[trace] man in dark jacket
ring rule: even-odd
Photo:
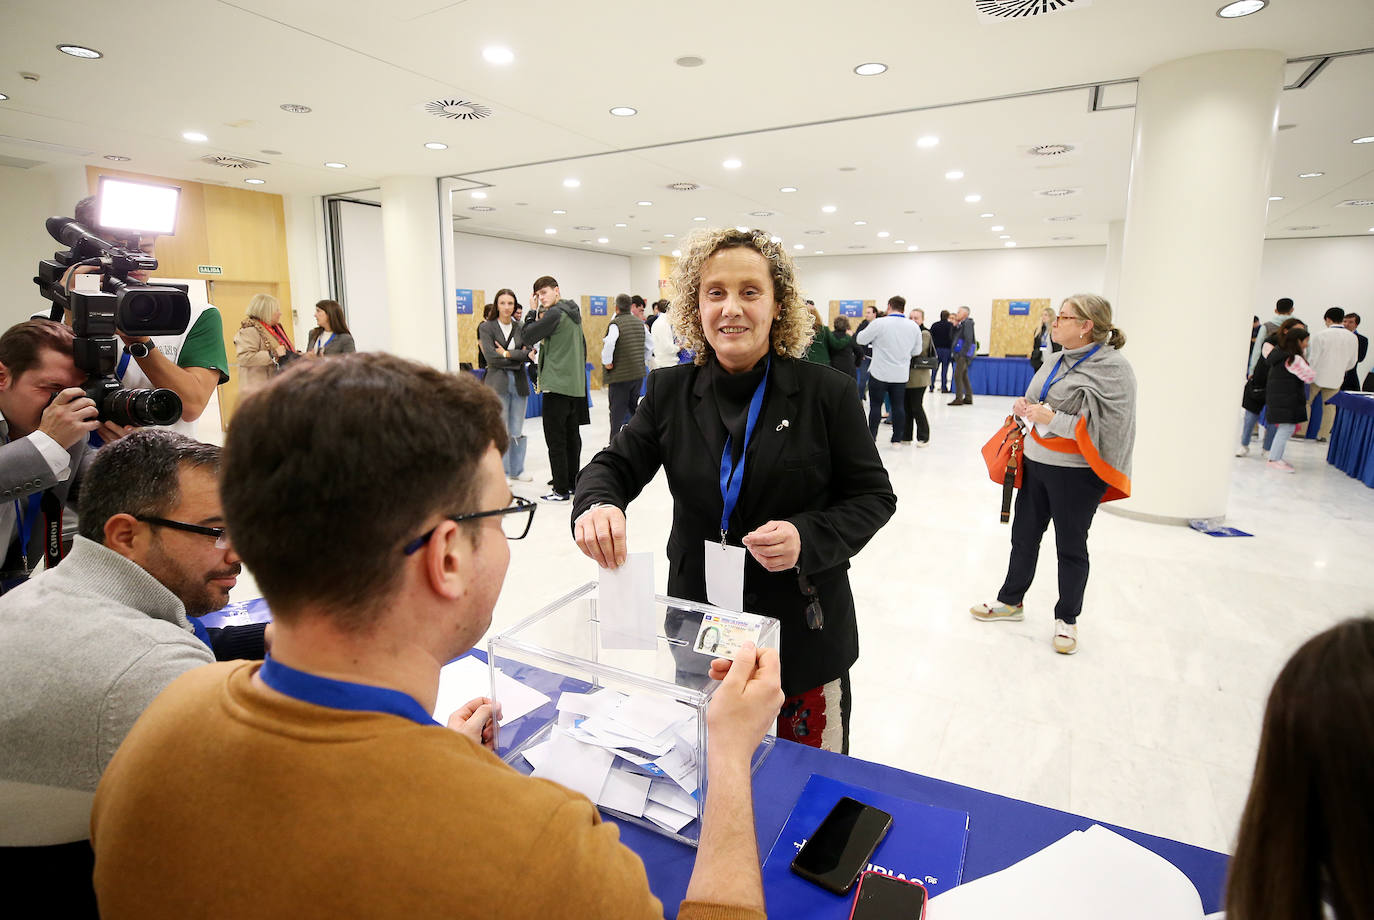
[[[538,349],[539,383],[542,394],[542,419],[553,479],[551,492],[541,497],[545,501],[562,502],[571,500],[575,480],[580,467],[581,437],[579,427],[589,423],[585,373],[586,345],[579,305],[572,300],[562,299],[557,281],[549,276],[542,276],[534,283],[534,293],[542,309],[541,317],[523,326],[523,340],[526,347],[542,343]]]
[[[930,331],[934,348],[939,359],[940,375],[940,393],[948,393],[948,373],[950,368],[952,351],[951,350],[953,325],[949,320],[950,314],[949,310],[940,310],[940,320],[931,325]]]

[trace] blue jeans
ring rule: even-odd
[[[940,374],[940,388],[941,392],[948,392],[948,384],[947,379],[952,359],[952,348],[935,348],[939,360]]]
[[[1273,444],[1269,451],[1269,462],[1275,462],[1282,460],[1286,445],[1296,429],[1296,423],[1280,423],[1271,427],[1278,431],[1273,440]]]
[[[506,394],[497,394],[503,408],[503,416],[510,441],[502,459],[503,467],[507,477],[513,477],[523,474],[524,470],[527,443],[523,431],[527,406],[527,397],[514,392]]]
[[[890,413],[892,424],[892,443],[898,443],[905,426],[905,413],[904,402],[906,386],[906,381],[890,383],[879,380],[875,377],[869,376],[869,423],[870,433],[876,442],[882,415],[884,400],[889,398],[891,407]]]
[[[871,363],[871,357],[865,356],[857,367],[857,385],[859,398],[862,400],[866,391],[869,378],[869,370]]]
[[[1255,413],[1245,409],[1240,442],[1242,447],[1248,447],[1250,443],[1253,429],[1258,422],[1260,413]],[[1263,442],[1263,450],[1268,452],[1274,442],[1277,428],[1271,424],[1265,426],[1265,432]]]

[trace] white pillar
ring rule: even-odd
[[[1115,307],[1120,293],[1120,279],[1125,230],[1125,219],[1108,222],[1108,238],[1102,295]]]
[[[446,367],[445,309],[448,301],[444,291],[439,182],[435,177],[399,176],[384,178],[381,183],[383,231],[391,331],[390,352],[442,369]]]
[[[295,339],[303,347],[310,330],[315,327],[314,304],[328,297],[329,291],[322,197],[303,194],[282,195],[287,243],[288,266]]]
[[[1279,98],[1283,83],[1284,54],[1273,50],[1246,50],[1204,54],[1161,65],[1143,74],[1139,82],[1119,293],[1114,320],[1129,339],[1124,355],[1133,365],[1139,385],[1132,496],[1116,509],[1127,515],[1168,522],[1224,516],[1234,449],[1238,445],[1243,363],[1261,257]]]

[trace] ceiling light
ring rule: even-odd
[[[601,237],[597,239],[597,242],[601,244],[605,244],[609,242],[609,239],[606,237]]]
[[[675,238],[675,234],[670,233],[667,233],[663,234],[664,238]]]
[[[1284,200],[1284,196],[1269,196],[1268,200],[1272,202],[1273,201],[1279,201]]]
[[[637,206],[645,207],[652,206],[653,202],[646,200],[641,200],[636,202]]]
[[[824,250],[814,250],[813,253],[817,255],[824,254]]]
[[[631,117],[637,114],[637,109],[627,106],[614,106],[609,111],[611,115],[619,117]]]
[[[495,210],[494,208],[490,206],[479,205],[470,207],[469,210],[476,212],[491,212]]]
[[[548,235],[553,235],[557,233],[557,229],[551,227],[549,228],[545,228],[544,233]]]
[[[619,223],[615,223],[614,227],[621,228],[625,228],[628,226],[626,223],[620,222]]]
[[[341,169],[346,168],[346,164],[339,162],[327,162],[323,164],[326,167],[336,169]]]
[[[749,211],[750,216],[761,217],[773,217],[775,212],[766,210]]]
[[[889,238],[891,234],[887,231],[881,231],[877,233],[877,238]]]
[[[852,223],[856,226],[864,226],[867,222],[864,220],[856,220]]]
[[[843,166],[838,168],[839,171],[850,172],[857,171],[857,167],[851,166]]]
[[[704,216],[697,216],[693,217],[693,221],[702,222],[706,221],[708,219]]]
[[[644,245],[640,247],[643,250],[650,250],[652,247],[648,245]]]
[[[782,242],[781,238],[777,236],[770,236],[770,242],[777,244]]]
[[[798,190],[796,187],[787,186],[779,188],[779,191],[783,193],[793,193]]]
[[[858,65],[854,69],[854,73],[861,76],[877,75],[883,73],[888,69],[887,65],[877,62],[870,62]]]
[[[794,250],[802,250],[805,248],[804,244],[799,243],[793,245]]]
[[[675,62],[678,66],[685,67],[697,67],[704,64],[704,59],[699,56],[691,55],[676,58]]]
[[[916,251],[920,248],[916,245],[907,245],[907,251]]]
[[[823,213],[834,213],[837,209],[837,207],[833,205],[826,205],[821,208]]]
[[[1221,18],[1226,19],[1238,18],[1250,15],[1263,9],[1268,5],[1268,0],[1237,0],[1229,3],[1217,10],[1216,15]]]
[[[1361,144],[1374,143],[1374,135],[1367,136],[1363,136],[1352,139],[1352,143],[1357,144]]]
[[[4,101],[9,99],[8,95],[4,94],[5,93],[0,93],[0,101]]]
[[[746,226],[736,226],[736,230],[739,232],[748,232],[750,228]]]
[[[741,160],[734,158],[723,160],[722,164],[723,168],[730,169],[738,169],[743,165]]]
[[[478,200],[482,200],[488,198],[488,193],[480,190],[475,190],[470,193],[470,198]]]
[[[1001,232],[1006,228],[1002,225],[994,225],[989,227],[989,230],[993,232]]]
[[[964,172],[960,170],[950,170],[945,173],[945,178],[948,180],[955,181],[964,178]]]
[[[208,136],[200,132],[190,131],[182,132],[183,139],[193,142],[204,142],[208,141]]]
[[[428,142],[424,144],[426,149],[435,150],[444,150],[448,148],[448,145],[440,142]]]
[[[822,229],[811,229],[803,231],[806,235],[823,235],[827,232]]]
[[[246,184],[260,185],[265,184],[266,180],[259,178],[249,178],[244,180]]]
[[[130,157],[119,155],[105,155],[104,159],[116,162],[126,162],[130,160]]]
[[[1009,241],[1002,244],[1006,247],[1011,248],[1016,247],[1017,243],[1013,241]]]
[[[917,139],[916,145],[921,148],[932,148],[938,145],[940,139],[936,136],[930,135],[926,135]]]
[[[565,188],[573,189],[580,187],[580,180],[573,178],[565,178],[562,183]]]
[[[978,194],[971,194],[964,197],[964,201],[970,203],[976,203],[980,201],[982,196]]]
[[[58,50],[65,54],[75,57],[85,59],[99,59],[103,57],[102,53],[94,49],[78,45],[65,43],[56,45]]]
[[[581,231],[589,231],[595,229],[595,227],[586,225],[574,225],[573,229]]]
[[[482,50],[482,54],[484,59],[489,63],[496,65],[504,65],[512,63],[514,59],[514,54],[510,49],[503,46],[490,46]]]
[[[1312,178],[1324,176],[1324,172],[1318,171],[1313,172],[1300,173],[1298,177],[1301,178]]]
[[[294,114],[308,114],[313,111],[311,107],[306,105],[289,103],[279,105],[281,110]]]
[[[979,215],[980,218],[992,218],[996,215],[992,212],[984,212]]]
[[[278,150],[270,149],[261,149],[260,152],[267,155],[272,155],[277,156],[282,155],[282,151]]]
[[[681,256],[682,254],[680,249],[675,249],[671,251],[671,257],[677,258]]]
[[[564,215],[568,212],[563,209],[555,209],[551,212],[555,215]]]
[[[894,240],[894,245],[904,245],[906,241],[902,240]]]
[[[1001,234],[1000,236],[999,234],[999,239],[1009,239],[1012,237],[1008,234]]]

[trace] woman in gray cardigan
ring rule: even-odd
[[[309,332],[306,357],[316,357],[357,352],[354,340],[350,333],[340,304],[333,300],[322,300],[316,303],[315,315],[318,326]]]
[[[515,482],[530,482],[532,477],[524,471],[526,440],[523,433],[529,387],[529,380],[525,368],[531,353],[522,340],[522,324],[512,318],[518,305],[514,291],[502,288],[496,295],[496,317],[482,322],[478,328],[479,346],[487,364],[484,383],[494,390],[501,401],[510,442],[502,461],[508,479]]]

